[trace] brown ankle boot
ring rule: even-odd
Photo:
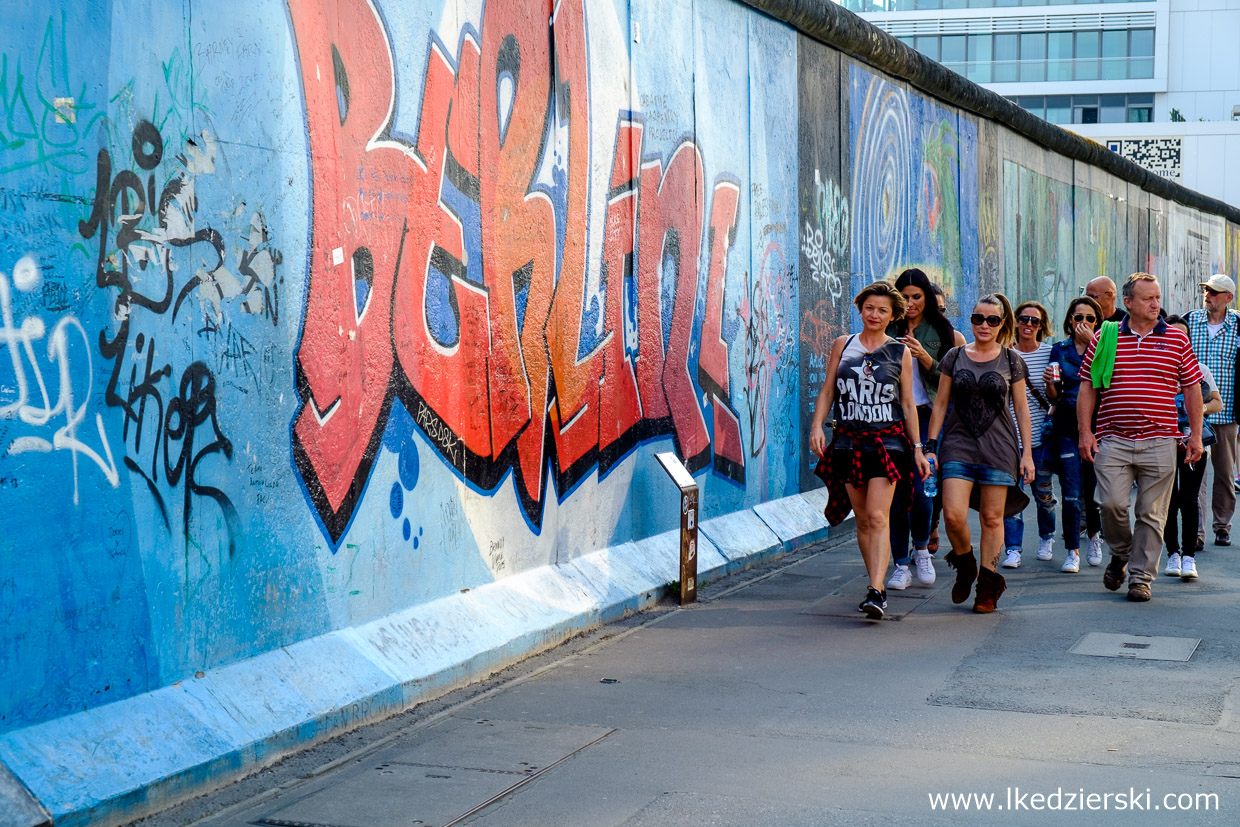
[[[953,552],[945,555],[944,561],[957,572],[951,595],[953,603],[959,604],[965,602],[972,591],[973,584],[978,575],[977,561],[971,548],[967,553],[961,554]]]
[[[996,610],[998,598],[1006,589],[1006,579],[995,571],[983,567],[980,571],[977,584],[976,596],[973,611],[977,613],[990,613]]]

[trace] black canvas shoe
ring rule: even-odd
[[[1220,530],[1215,532],[1215,545],[1222,547],[1231,546],[1229,532],[1225,530]]]
[[[859,609],[866,614],[867,618],[874,620],[881,620],[887,607],[886,594],[871,587],[868,590],[865,600],[860,604]]]
[[[1105,587],[1112,592],[1118,590],[1125,580],[1126,570],[1126,562],[1113,555],[1103,573],[1103,582]]]

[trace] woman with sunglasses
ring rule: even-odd
[[[1031,421],[1032,455],[1036,471],[1033,488],[1040,542],[1037,556],[1039,560],[1051,560],[1055,524],[1054,503],[1051,472],[1043,469],[1043,427],[1050,404],[1045,392],[1042,376],[1050,361],[1051,343],[1044,340],[1051,334],[1048,310],[1038,302],[1026,301],[1016,308],[1016,341],[1012,350],[1024,360],[1030,378],[1026,383],[1026,399]],[[1023,515],[1019,513],[1004,521],[1005,549],[1002,568],[1016,568],[1020,566],[1024,526]]]
[[[921,431],[916,437],[923,443],[939,381],[939,361],[955,345],[965,341],[939,309],[931,282],[922,269],[912,268],[901,272],[894,284],[904,297],[906,306],[904,318],[894,322],[887,330],[888,335],[895,337],[908,348],[916,369],[911,383]],[[912,508],[906,512],[897,508],[891,515],[890,526],[893,573],[886,586],[890,590],[904,590],[912,584],[911,563],[915,565],[918,583],[926,587],[937,580],[929,547],[934,499],[925,495],[921,480],[915,477],[900,485],[911,484]],[[910,531],[914,547],[910,556]]]
[[[871,619],[882,619],[886,606],[885,577],[890,555],[889,514],[897,484],[915,472],[923,479],[929,472],[920,440],[912,445],[909,436],[920,433],[912,390],[913,370],[909,349],[885,333],[890,324],[904,316],[905,300],[890,282],[882,281],[870,285],[858,293],[853,302],[860,312],[863,328],[859,334],[838,337],[833,344],[823,387],[817,398],[810,431],[810,449],[821,459],[814,472],[827,484],[829,498],[825,513],[832,526],[842,521],[850,509],[855,515],[858,543],[868,573],[869,589],[859,608]],[[827,446],[823,427],[834,404],[835,412],[834,440]],[[907,497],[893,508],[908,511]]]
[[[943,513],[952,551],[944,560],[957,571],[951,599],[957,604],[965,601],[978,581],[973,611],[980,613],[993,612],[1007,584],[997,570],[1003,545],[1003,520],[1010,492],[1028,502],[1015,487],[1018,475],[1027,484],[1034,478],[1029,414],[1025,391],[1028,375],[1024,360],[1012,354],[1008,347],[1015,338],[1015,315],[1003,294],[989,294],[978,299],[970,318],[975,341],[965,346],[954,348],[942,359],[940,383],[929,428],[928,457],[938,459],[942,477]],[[975,486],[981,526],[981,569],[974,554],[967,517]],[[1009,412],[1009,403],[1015,408],[1015,422]]]
[[[1083,356],[1104,319],[1099,303],[1084,295],[1069,303],[1062,328],[1068,338],[1052,346],[1050,364],[1042,374],[1049,399],[1054,405],[1050,429],[1044,438],[1043,467],[1058,474],[1062,498],[1062,532],[1067,555],[1061,570],[1070,573],[1080,572],[1080,528],[1083,508],[1088,537],[1087,560],[1090,566],[1100,566],[1102,559],[1102,546],[1100,514],[1094,495],[1096,484],[1093,463],[1080,457],[1078,444],[1077,403],[1080,384],[1079,372]]]

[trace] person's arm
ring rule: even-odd
[[[906,432],[910,437],[910,441],[916,442],[920,433],[917,406],[914,400],[912,382],[920,380],[914,372],[911,351],[906,347],[903,353],[900,390]],[[913,457],[914,463],[922,479],[926,478],[929,474],[929,467],[923,452],[923,447],[915,443]]]
[[[1187,446],[1185,461],[1191,464],[1200,459],[1204,451],[1202,442],[1203,401],[1199,382],[1183,387],[1184,402],[1190,425],[1190,435]]]
[[[966,342],[964,335],[958,330],[954,330],[953,340],[955,346],[964,346]]]
[[[929,439],[934,441],[935,449],[926,451],[927,460],[931,457],[937,457],[937,440],[945,420],[951,395],[952,379],[948,373],[942,373],[940,379],[935,401],[927,431]]]
[[[1079,434],[1079,450],[1081,458],[1090,462],[1094,461],[1097,450],[1097,441],[1092,428],[1093,413],[1097,402],[1097,392],[1092,383],[1089,379],[1082,379],[1079,388],[1076,408]]]
[[[1026,388],[1026,378],[1011,382],[1011,392],[1021,439],[1022,449],[1020,465],[1021,474],[1026,484],[1031,483],[1034,478],[1035,470],[1032,458],[1031,429],[1031,423]]]
[[[835,382],[841,355],[848,337],[839,335],[833,344],[824,382],[816,400],[809,438],[810,450],[820,458],[826,450],[826,441],[823,429],[827,416],[832,408]]]
[[[1220,392],[1215,387],[1211,387],[1208,399],[1204,401],[1203,408],[1203,416],[1209,416],[1222,410],[1223,404]]]

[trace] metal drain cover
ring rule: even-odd
[[[1190,659],[1200,643],[1201,639],[1157,636],[1144,636],[1091,632],[1082,636],[1068,651],[1073,654],[1101,657],[1126,658],[1184,662]]]

